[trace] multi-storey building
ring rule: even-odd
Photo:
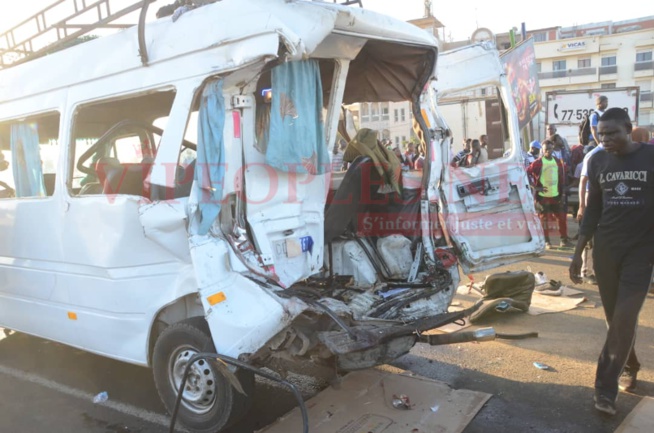
[[[533,37],[539,71],[539,81],[544,103],[546,93],[550,91],[563,91],[607,89],[618,87],[639,87],[639,114],[637,120],[638,125],[654,132],[654,113],[652,92],[654,88],[654,15],[624,21],[593,23],[569,27],[555,27],[539,29],[527,32],[527,37]],[[503,50],[510,48],[509,33],[496,35],[496,42],[498,49]],[[537,130],[542,131],[545,116],[541,116]]]
[[[542,138],[545,133],[545,94],[551,91],[564,91],[608,89],[618,87],[639,87],[639,112],[637,124],[654,132],[654,108],[653,104],[654,78],[654,16],[621,21],[584,24],[571,27],[555,27],[536,29],[526,33],[527,38],[533,37],[539,71],[539,81],[543,102],[543,111],[533,123],[532,138]],[[360,126],[380,130],[380,138],[385,138],[399,144],[411,139],[412,129],[411,107],[408,102],[356,106]],[[480,115],[475,118],[469,118],[465,131],[458,131],[460,136],[476,136],[487,129],[486,115]],[[435,17],[426,17],[411,22],[437,35],[442,25]],[[493,36],[499,51],[504,51],[510,48],[509,32]],[[489,101],[496,97],[494,89],[481,89],[473,94],[481,103],[486,97]],[[472,41],[456,41],[442,44],[445,50],[468,44]],[[444,107],[459,116],[459,110]],[[457,101],[443,101],[449,106]],[[469,102],[471,95],[465,94],[465,100]]]

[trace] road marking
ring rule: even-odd
[[[0,365],[0,373],[11,377],[38,385],[87,402],[92,403],[94,395],[84,391],[76,389],[42,377],[5,366]],[[168,429],[170,425],[170,421],[169,417],[131,405],[109,400],[99,404],[124,414],[144,420],[154,424],[158,424]],[[178,431],[186,431],[181,429]]]

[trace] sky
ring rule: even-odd
[[[455,40],[464,40],[469,38],[477,27],[485,27],[496,33],[508,32],[514,26],[520,29],[521,23],[525,21],[528,31],[540,28],[560,26],[564,27],[595,22],[624,20],[654,15],[653,0],[630,0],[625,3],[626,7],[607,7],[603,7],[600,2],[561,0],[551,0],[539,3],[535,2],[528,6],[515,0],[431,0],[433,15],[445,25],[445,36],[447,41],[451,37]],[[0,32],[4,31],[57,0],[0,0]],[[402,20],[422,17],[424,13],[424,0],[362,0],[365,8],[388,14]],[[159,0],[150,6],[152,13],[161,6],[172,3],[172,0]],[[111,0],[111,4],[132,4],[137,0]],[[65,0],[71,4],[72,0]]]

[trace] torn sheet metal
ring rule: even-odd
[[[232,270],[230,266],[229,253],[230,246],[223,240],[209,235],[202,236],[196,235],[188,239],[201,299],[212,335],[216,336],[214,343],[218,353],[235,357],[245,353],[254,353],[276,334],[288,326],[294,318],[308,307],[296,299],[284,299],[274,296],[272,291]]]

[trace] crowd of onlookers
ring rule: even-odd
[[[390,139],[378,140],[378,147],[392,151],[399,161],[403,171],[419,170],[423,169],[426,152],[421,144],[416,145],[415,143],[411,142],[404,143],[403,145],[394,145]],[[332,172],[342,171],[347,169],[348,163],[343,161],[343,157],[348,144],[344,139],[340,139],[338,145],[333,148],[332,163]]]
[[[474,139],[468,138],[463,140],[463,149],[455,155],[451,162],[452,167],[472,167],[485,162],[489,160],[487,145],[488,147],[488,140],[487,135],[483,134],[479,139]]]

